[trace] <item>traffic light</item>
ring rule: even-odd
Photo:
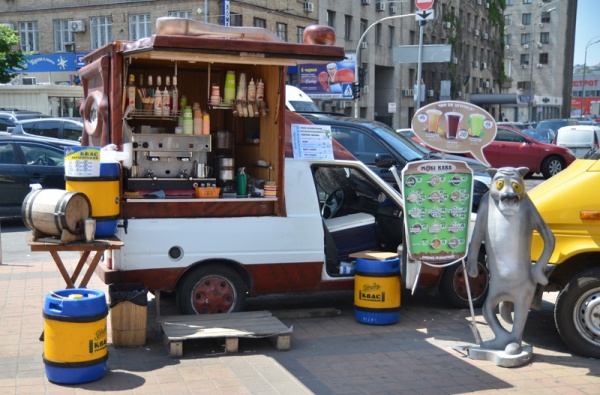
[[[360,98],[360,93],[361,89],[359,83],[356,83],[356,81],[353,85],[353,99],[357,99]]]
[[[366,86],[365,85],[366,79],[366,75],[368,72],[368,70],[362,67],[359,67],[358,72],[358,83],[360,87]]]

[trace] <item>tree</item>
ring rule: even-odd
[[[20,50],[15,51],[14,48],[19,42],[19,36],[17,35],[17,31],[5,25],[0,25],[0,83],[8,83],[18,74],[13,71],[16,70],[22,70],[26,68],[25,54]]]

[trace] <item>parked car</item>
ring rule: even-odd
[[[39,112],[32,111],[10,110],[6,111],[0,111],[0,131],[8,131],[14,127],[16,123],[22,120],[42,118],[43,117],[49,117]]]
[[[483,148],[483,152],[488,162],[495,168],[510,166],[515,167],[523,166],[529,168],[530,174],[541,173],[546,179],[551,177],[563,170],[573,162],[576,158],[570,150],[553,144],[545,144],[537,141],[516,129],[505,126],[498,126],[495,138],[490,144]]]
[[[28,135],[46,138],[72,140],[70,141],[80,142],[82,137],[83,123],[81,119],[75,118],[41,118],[37,119],[31,119],[18,121],[12,131],[12,135]]]
[[[570,118],[568,119],[550,119],[539,121],[536,126],[536,129],[551,129],[557,131],[562,127],[567,126],[574,125],[578,124],[578,120]]]
[[[600,242],[600,200],[594,191],[600,190],[600,152],[596,151],[589,159],[579,159],[564,171],[534,188],[527,193],[555,236],[555,248],[548,262],[555,266],[543,291],[554,292],[559,291],[554,307],[554,316],[557,329],[564,342],[576,353],[590,358],[600,358]],[[538,260],[543,247],[540,235],[534,232],[531,257],[533,261]],[[540,308],[542,304],[534,304],[535,308]]]
[[[408,162],[422,160],[442,160],[442,155],[426,148],[411,139],[399,134],[395,130],[384,124],[376,121],[333,114],[315,113],[302,113],[301,115],[315,124],[331,126],[332,137],[357,158],[364,163],[383,179],[398,189],[395,178],[389,169],[394,165],[400,171]],[[419,277],[419,287],[438,289],[448,303],[454,307],[465,308],[469,306],[465,277],[462,265],[458,263],[445,268],[432,267],[427,265],[422,265]],[[473,212],[477,209],[481,197],[488,191],[491,180],[486,167],[476,160],[457,155],[446,155],[445,159],[465,161],[474,172],[473,203]],[[482,250],[479,259],[479,276],[469,281],[473,302],[477,307],[482,304],[487,294],[489,274],[485,265],[485,256]],[[402,254],[407,254],[405,249]]]
[[[549,144],[556,144],[556,132],[551,129],[535,129],[527,128],[522,130],[523,133],[532,138],[542,143]]]
[[[600,134],[600,127],[588,125],[574,125],[560,128],[558,131],[556,143],[559,146],[567,148],[571,150],[577,158],[584,158],[599,148]]]
[[[74,142],[55,142],[29,137],[13,136],[5,132],[0,132],[0,191],[0,218],[20,218],[22,202],[31,189],[30,184],[39,184],[44,188],[56,188],[65,189],[64,147],[68,145],[79,145]]]

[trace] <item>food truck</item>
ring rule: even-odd
[[[87,55],[80,75],[84,91],[82,146],[101,147],[115,145],[127,159],[119,167],[119,193],[113,200],[117,207],[115,234],[125,245],[97,267],[96,272],[105,283],[142,283],[158,295],[163,291],[175,293],[181,313],[192,314],[242,311],[248,296],[291,292],[295,293],[351,289],[354,285],[351,254],[363,251],[397,252],[403,237],[403,203],[401,195],[329,137],[326,127],[314,125],[285,107],[285,68],[295,64],[338,61],[344,58],[344,48],[332,45],[336,39],[308,37],[304,43],[286,43],[262,28],[226,27],[178,18],[158,18],[156,35],[136,41],[115,41]],[[158,92],[166,92],[171,99],[157,110]]]

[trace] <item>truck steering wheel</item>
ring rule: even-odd
[[[338,188],[333,191],[328,196],[325,201],[325,203],[322,209],[322,216],[326,219],[330,219],[334,217],[342,206],[345,197],[345,193],[343,188]]]

